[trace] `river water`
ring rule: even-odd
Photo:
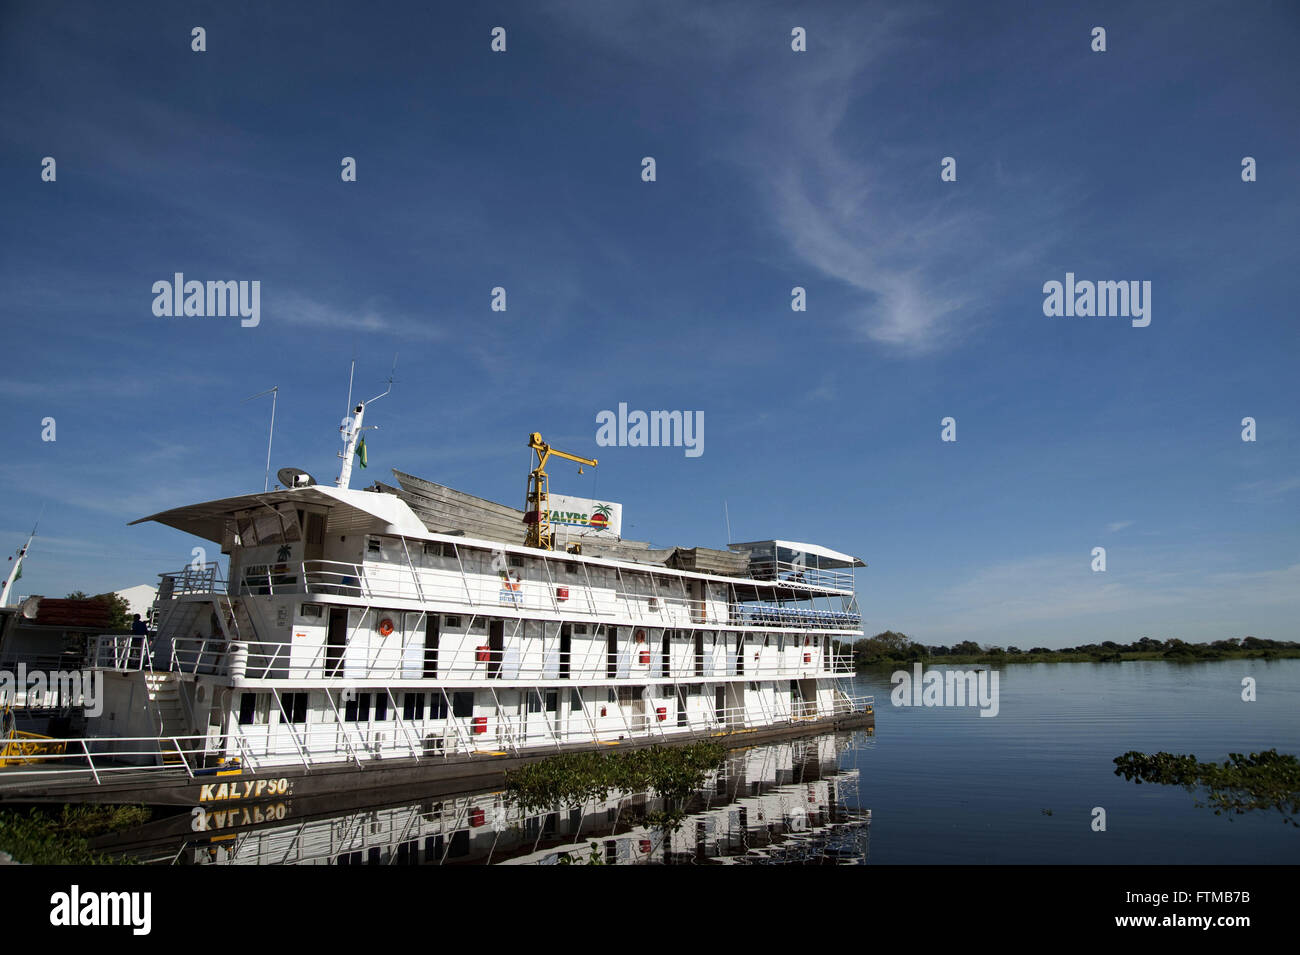
[[[1286,824],[1276,810],[1217,816],[1183,788],[1135,783],[1114,775],[1113,759],[1130,750],[1196,755],[1200,760],[1221,762],[1230,754],[1272,749],[1300,755],[1300,659],[1270,661],[1148,662],[1010,665],[999,670],[999,710],[995,717],[980,717],[978,708],[893,706],[889,670],[859,675],[859,691],[876,695],[877,726],[873,743],[842,753],[841,766],[859,771],[858,797],[872,810],[871,863],[1071,863],[1234,864],[1300,862],[1300,830]],[[1254,678],[1256,701],[1244,703],[1242,680]],[[1093,830],[1095,807],[1105,809],[1105,832]]]
[[[859,674],[857,691],[876,695],[876,730],[814,737],[734,751],[688,804],[686,820],[672,832],[656,827],[653,812],[662,806],[653,796],[614,794],[608,799],[542,813],[523,813],[497,791],[306,815],[293,801],[267,808],[267,818],[250,825],[242,810],[204,815],[202,832],[191,832],[188,816],[154,823],[173,832],[128,853],[145,862],[193,864],[560,864],[598,860],[606,864],[843,864],[1058,863],[1235,864],[1300,862],[1300,832],[1273,809],[1217,816],[1183,788],[1129,782],[1114,774],[1114,758],[1130,750],[1192,754],[1205,762],[1270,748],[1300,755],[1300,660],[1016,665],[998,670],[997,716],[982,717],[977,706],[894,706],[890,670]],[[1242,701],[1243,678],[1255,680],[1255,702]],[[1094,826],[1104,809],[1104,832]]]

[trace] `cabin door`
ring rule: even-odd
[[[705,676],[704,653],[704,634],[701,632],[696,632],[694,636],[694,670],[695,676],[700,677]]]
[[[560,679],[569,679],[571,671],[572,643],[572,628],[570,624],[562,624],[560,630],[558,674]]]
[[[335,607],[330,609],[325,661],[326,661],[326,676],[332,678],[337,676],[342,665],[345,646],[347,642],[347,634],[348,612],[346,608]]]
[[[505,622],[501,620],[494,620],[490,622],[489,635],[489,660],[487,666],[487,678],[499,678],[504,647],[504,630]]]
[[[424,649],[422,673],[424,678],[437,678],[438,653],[440,634],[440,618],[438,614],[427,614],[424,640]]]
[[[724,726],[727,723],[726,714],[726,692],[725,685],[716,686],[715,695],[715,712],[717,721]]]

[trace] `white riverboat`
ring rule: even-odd
[[[816,731],[871,712],[871,699],[851,695],[852,659],[835,648],[862,636],[852,572],[862,561],[822,546],[774,539],[733,545],[726,551],[657,549],[618,538],[617,505],[596,506],[588,516],[557,508],[547,496],[545,462],[553,450],[532,436],[540,463],[529,480],[530,515],[397,472],[400,488],[379,484],[364,490],[349,487],[366,405],[359,402],[343,425],[343,467],[333,487],[292,469],[279,472],[285,487],[169,509],[143,519],[176,528],[203,541],[189,566],[161,576],[153,634],[99,636],[89,662],[104,680],[100,714],[88,717],[86,735],[24,770],[33,773],[57,765],[87,773],[95,784],[148,767],[186,773],[309,774],[324,768],[446,764],[535,755],[576,747],[630,745],[774,731]],[[226,566],[200,558],[214,545],[228,558]]]

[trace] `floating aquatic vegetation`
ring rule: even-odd
[[[1214,813],[1241,815],[1250,810],[1275,809],[1282,813],[1284,822],[1300,829],[1300,763],[1295,755],[1281,754],[1273,749],[1248,755],[1232,753],[1223,764],[1198,762],[1194,755],[1177,755],[1161,752],[1150,755],[1131,751],[1115,759],[1115,774],[1134,781],[1182,786],[1193,794],[1203,787],[1208,793],[1208,802],[1197,801],[1197,805],[1213,807]]]

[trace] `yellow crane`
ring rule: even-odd
[[[528,528],[524,545],[549,550],[554,550],[554,536],[550,526],[549,513],[548,480],[545,467],[551,455],[579,463],[579,473],[582,473],[582,465],[597,466],[597,460],[585,458],[554,449],[542,440],[540,433],[535,432],[530,435],[529,446],[537,454],[537,463],[529,474],[524,521]]]

